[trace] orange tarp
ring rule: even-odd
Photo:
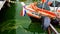
[[[46,1],[47,0],[42,0],[42,3],[45,3]]]
[[[53,17],[53,18],[56,17],[56,14],[50,11],[43,9],[39,8],[35,5],[34,4],[30,4],[30,8],[34,9],[36,13],[37,12],[40,12],[38,13],[42,14],[46,16]]]

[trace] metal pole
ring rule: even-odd
[[[50,23],[50,26],[56,34],[58,34],[58,32]]]
[[[56,14],[55,2],[57,0],[54,0],[54,4],[53,2],[54,8],[54,13]]]

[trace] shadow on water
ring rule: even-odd
[[[10,3],[11,7],[10,8],[7,4],[9,3],[7,1],[2,8],[0,12],[0,23],[8,20],[15,19],[14,16],[15,18],[15,12],[16,14],[15,8],[14,4],[15,6],[15,4]]]
[[[0,34],[15,34],[16,32],[17,31],[13,28],[15,25],[15,12],[16,12],[15,8],[15,4],[10,3],[11,6],[10,7],[6,4],[9,2],[6,2],[2,8],[0,12]]]

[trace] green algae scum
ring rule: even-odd
[[[19,3],[17,2],[22,2],[22,1],[26,3],[27,4],[31,3],[35,1],[38,1],[36,0],[19,0],[21,1],[17,0],[10,0],[12,1],[16,1],[17,3],[10,3],[10,7],[4,6],[3,7],[1,11],[0,12],[0,34],[47,34],[47,31],[44,31],[41,27],[41,23],[39,22],[32,22],[30,18],[29,19],[29,15],[28,17],[27,15],[23,17],[24,16],[20,16],[20,12],[22,11],[22,7],[21,3]],[[55,27],[59,33],[60,31],[60,26],[56,26],[58,27]],[[39,0],[39,1],[40,1],[41,0]]]

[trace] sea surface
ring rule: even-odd
[[[16,3],[10,3],[10,7],[8,7],[1,11],[3,12],[0,12],[0,18],[1,16],[0,21],[0,34],[47,34],[47,31],[44,31],[41,27],[41,22],[37,23],[39,22],[32,22],[28,15],[26,13],[26,16],[21,16],[20,14],[22,10],[22,6],[21,3],[18,3],[19,0],[15,0],[18,2]],[[29,4],[33,2],[32,0],[28,0],[24,1],[26,4]],[[57,31],[60,32],[60,27],[55,29],[59,30]],[[20,2],[21,2],[21,1],[20,0]]]

